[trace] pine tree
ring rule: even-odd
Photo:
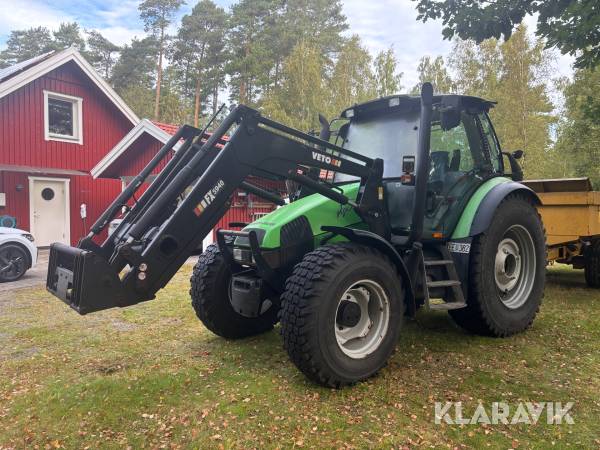
[[[229,90],[232,99],[236,102],[252,105],[256,105],[262,92],[264,92],[271,83],[270,78],[271,71],[275,64],[276,57],[274,49],[274,26],[281,11],[282,5],[282,0],[241,0],[232,6],[228,44],[231,57],[227,69],[230,76]]]
[[[158,45],[156,41],[153,37],[148,37],[140,39],[134,37],[129,45],[124,45],[121,50],[119,59],[113,69],[112,82],[116,89],[123,89],[131,85],[141,85],[147,88],[152,88],[156,68],[154,59],[156,54]]]
[[[45,53],[53,49],[52,37],[49,29],[42,27],[37,27],[24,30],[17,30],[11,32],[7,41],[5,50],[0,52],[0,68],[9,66]]]
[[[103,75],[105,79],[109,79],[111,75],[113,67],[116,62],[116,55],[119,51],[120,47],[112,43],[99,32],[94,30],[90,30],[85,32],[87,33],[87,51],[85,55],[89,62],[94,66],[97,71]]]
[[[154,118],[158,120],[160,105],[160,96],[163,66],[163,61],[166,45],[169,37],[166,33],[166,29],[171,22],[176,11],[184,4],[184,0],[144,0],[139,6],[140,16],[144,23],[145,31],[149,32],[155,39],[157,43],[156,84],[156,90],[154,112]]]
[[[72,46],[81,52],[85,52],[85,40],[81,33],[81,30],[78,23],[74,22],[69,23],[61,23],[56,31],[53,32],[53,47],[57,50],[62,50]]]
[[[177,74],[181,81],[184,96],[188,98],[193,90],[194,106],[193,122],[196,127],[199,123],[199,117],[202,112],[201,103],[209,94],[214,97],[222,83],[222,66],[225,59],[224,43],[227,18],[225,11],[210,0],[202,0],[195,6],[190,14],[184,16],[173,45],[172,60]],[[213,98],[213,104],[217,100]]]

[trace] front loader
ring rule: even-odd
[[[338,387],[368,378],[383,366],[395,348],[404,316],[413,316],[419,307],[448,311],[456,322],[470,332],[504,337],[527,329],[539,309],[544,287],[545,237],[536,206],[540,202],[533,191],[516,182],[521,176],[516,154],[502,153],[487,113],[494,104],[471,96],[433,95],[431,85],[425,82],[420,96],[391,96],[347,108],[331,126],[323,117],[320,138],[272,121],[247,106],[237,106],[212,134],[184,125],[103,214],[76,248],[57,243],[52,245],[46,288],[81,314],[117,307],[124,307],[150,300],[163,288],[228,210],[233,192],[240,189],[279,205],[278,209],[239,230],[217,230],[217,243],[208,247],[200,257],[191,277],[192,306],[207,329],[225,338],[238,339],[268,331],[280,320],[284,346],[295,365],[317,383]],[[172,154],[162,171],[127,211],[117,229],[102,244],[95,243],[112,218],[129,202],[158,164]],[[257,177],[288,182],[288,201],[254,183]],[[503,155],[508,158],[512,171],[510,178],[504,172]]]

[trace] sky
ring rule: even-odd
[[[419,60],[422,56],[448,56],[452,47],[451,43],[442,39],[440,22],[431,22],[423,23],[416,20],[415,4],[409,0],[341,0],[350,26],[349,33],[358,34],[367,48],[374,54],[393,45],[398,62],[399,71],[404,73],[402,83],[405,88],[411,88],[417,81],[417,68]],[[76,21],[86,29],[94,29],[99,31],[114,43],[121,44],[127,43],[132,37],[144,35],[143,25],[140,21],[137,8],[139,0],[0,0],[0,49],[3,48],[11,30],[23,29],[35,26],[44,26],[55,30],[61,22]],[[571,58],[561,56],[557,64],[557,72],[562,75],[570,75]],[[180,12],[180,16],[190,11],[196,0],[189,0]],[[217,4],[226,7],[233,3],[233,0],[214,0]],[[535,18],[529,18],[530,30],[535,26]]]

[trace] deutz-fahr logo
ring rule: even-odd
[[[219,180],[204,196],[202,200],[196,206],[193,211],[199,217],[203,212],[214,200],[220,191],[224,188],[225,184],[223,180]]]
[[[332,165],[337,167],[341,167],[342,162],[339,160],[318,152],[313,151],[312,154],[313,159],[317,161]]]

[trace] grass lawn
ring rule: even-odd
[[[391,448],[437,447],[444,448],[599,448],[600,444],[600,292],[585,288],[582,272],[560,267],[550,268],[544,304],[532,328],[523,334],[503,340],[468,335],[455,326],[445,313],[420,311],[417,320],[407,322],[392,360],[377,377],[353,387],[337,391],[312,385],[288,360],[276,328],[272,333],[237,342],[228,342],[209,333],[195,317],[187,296],[190,266],[185,266],[155,301],[122,310],[112,310],[81,317],[40,288],[22,290],[0,295],[0,449],[9,448],[292,448]],[[435,425],[434,402],[462,401],[465,416],[470,418],[481,400],[489,414],[492,403],[504,401],[515,408],[520,401],[574,401],[571,413],[575,424],[548,425],[544,419],[535,425]]]

